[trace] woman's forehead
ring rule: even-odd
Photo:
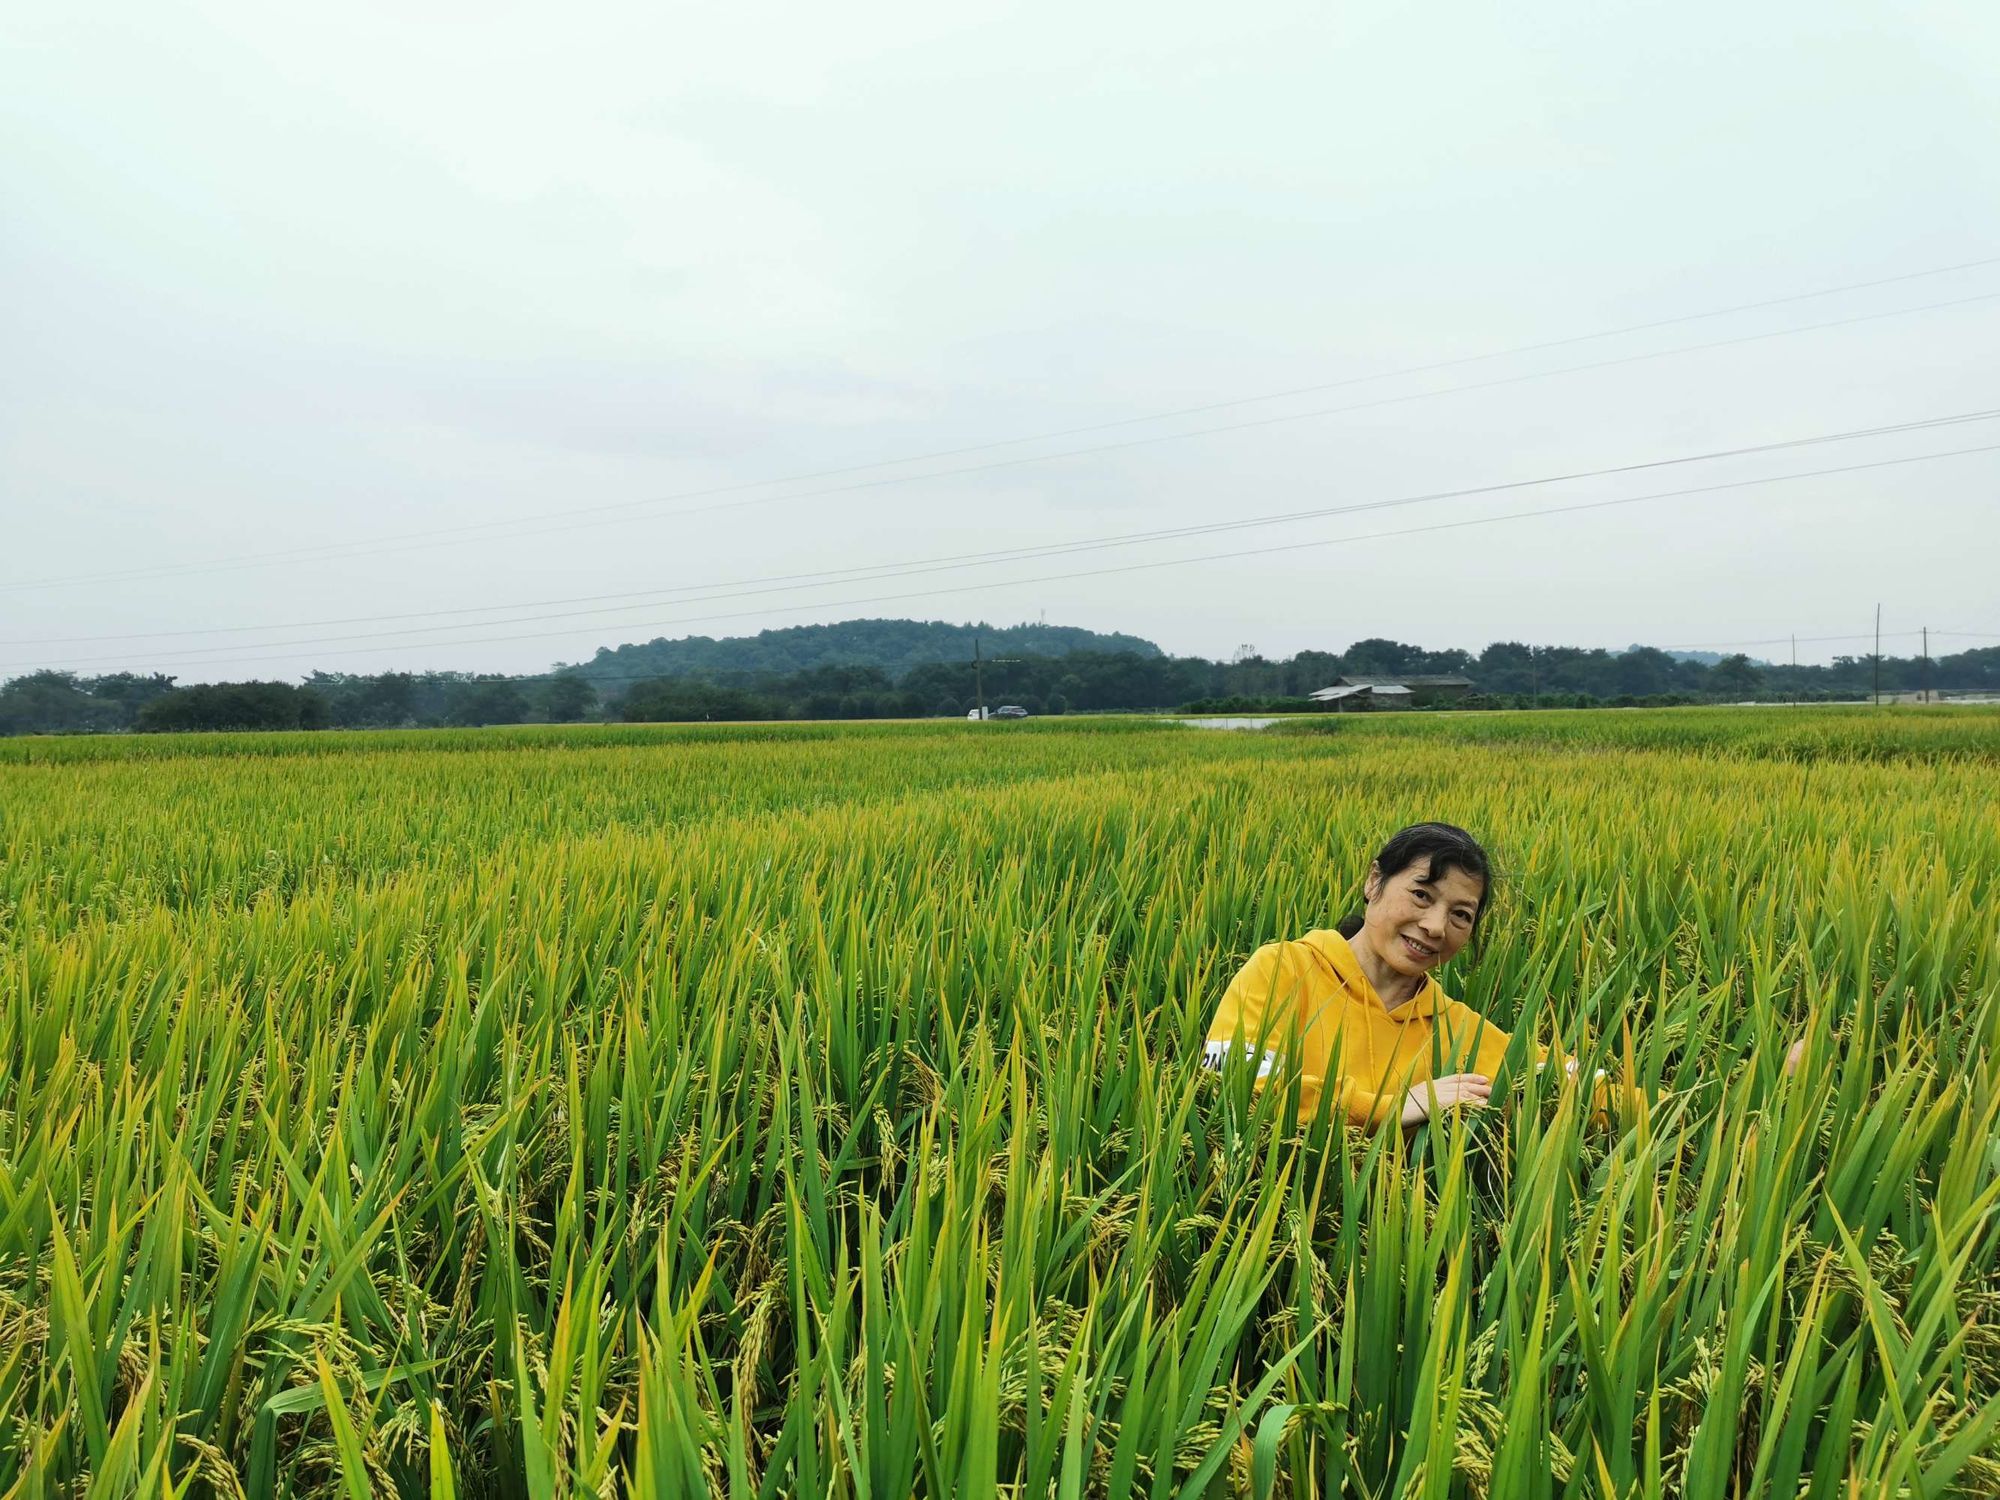
[[[1410,882],[1431,884],[1438,893],[1448,899],[1463,899],[1477,902],[1484,889],[1484,881],[1454,865],[1447,865],[1441,876],[1434,879],[1431,874],[1433,862],[1429,855],[1414,861],[1403,873]]]

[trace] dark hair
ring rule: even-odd
[[[1408,826],[1395,833],[1382,847],[1374,859],[1384,881],[1423,859],[1429,860],[1428,873],[1434,879],[1455,868],[1481,881],[1481,891],[1475,911],[1473,933],[1475,938],[1493,892],[1494,876],[1491,858],[1473,836],[1461,827],[1441,822],[1428,822]],[[1350,940],[1362,930],[1366,912],[1358,909],[1338,924],[1336,930]]]

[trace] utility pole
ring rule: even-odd
[[[979,721],[984,723],[987,719],[987,715],[983,691],[983,660],[980,648],[980,635],[975,631],[975,687]],[[994,665],[1015,664],[1020,659],[1014,658],[995,658]]]
[[[1873,675],[1872,702],[1875,707],[1880,705],[1880,667],[1881,663],[1880,638],[1881,605],[1878,601],[1875,623],[1875,639],[1873,657]]]
[[[1793,705],[1797,707],[1799,685],[1797,677],[1796,634],[1791,635],[1791,664],[1793,669],[1792,692]]]
[[[1920,683],[1922,694],[1922,701],[1927,704],[1931,701],[1929,685],[1928,641],[1928,626],[1923,627],[1922,668]]]
[[[1529,646],[1529,651],[1531,662],[1531,679],[1533,694],[1533,707],[1539,709],[1539,664],[1535,646]]]

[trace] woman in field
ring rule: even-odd
[[[1355,1125],[1374,1130],[1392,1120],[1411,1127],[1450,1105],[1484,1106],[1509,1037],[1442,991],[1430,973],[1459,952],[1476,932],[1491,897],[1491,861],[1471,835],[1452,825],[1431,822],[1402,829],[1384,845],[1371,866],[1364,889],[1365,907],[1338,926],[1259,948],[1229,986],[1209,1030],[1203,1065],[1218,1069],[1234,1054],[1255,1062],[1260,1080],[1286,1069],[1299,1075],[1301,1118],[1310,1118],[1326,1101]]]
[[[1230,984],[1209,1030],[1202,1065],[1218,1069],[1233,1055],[1255,1064],[1260,1081],[1284,1070],[1299,1075],[1301,1120],[1328,1106],[1357,1126],[1372,1130],[1394,1121],[1409,1129],[1450,1106],[1484,1107],[1510,1036],[1443,992],[1431,972],[1457,954],[1477,932],[1492,893],[1491,861],[1476,839],[1454,824],[1424,823],[1404,828],[1388,840],[1371,865],[1364,889],[1365,907],[1336,927],[1259,948]],[[1608,1119],[1610,1084],[1600,1076],[1595,1091],[1597,1116]],[[1805,1045],[1801,1039],[1786,1057],[1786,1072],[1794,1069]]]

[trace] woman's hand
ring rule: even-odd
[[[1432,1117],[1434,1111],[1456,1105],[1480,1108],[1486,1106],[1493,1085],[1488,1077],[1473,1073],[1442,1076],[1414,1086],[1405,1094],[1400,1123],[1407,1129]]]

